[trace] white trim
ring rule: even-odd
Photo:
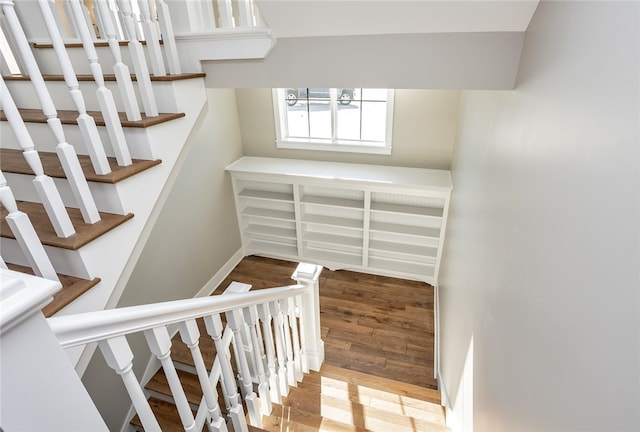
[[[233,270],[241,261],[243,259],[244,255],[242,247],[236,251],[222,267],[203,287],[193,298],[205,297],[211,295],[216,289]]]

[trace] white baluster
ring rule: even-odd
[[[250,332],[252,345],[252,350],[254,357],[254,361],[256,368],[256,372],[258,376],[258,393],[261,404],[263,414],[270,415],[272,408],[268,386],[266,379],[263,360],[261,354],[261,342],[259,341],[257,328],[258,314],[256,306],[251,306],[243,309],[244,316]]]
[[[302,295],[300,316],[304,318],[304,324],[301,328],[305,345],[304,349],[304,353],[308,363],[308,367],[313,370],[318,371],[324,360],[324,343],[321,338],[320,315],[319,290],[319,278],[322,270],[321,266],[310,264],[300,263],[291,278],[297,281],[298,283],[307,287]]]
[[[170,356],[171,352],[171,339],[165,326],[145,330],[144,334],[151,351],[160,361],[163,368],[182,424],[186,432],[195,432],[197,429],[194,417],[188,401],[179,379],[177,372]]]
[[[120,90],[124,107],[128,120],[133,121],[141,120],[141,115],[134,89],[129,68],[123,63],[118,40],[116,38],[116,31],[112,19],[111,12],[105,0],[95,0],[93,3],[97,5],[106,33],[110,50],[115,60],[114,71],[117,83]],[[80,0],[70,0],[72,4]]]
[[[232,4],[231,0],[219,0],[218,3],[219,19],[221,28],[231,28],[235,27],[233,15]]]
[[[274,338],[275,338],[276,352],[278,364],[278,375],[280,392],[281,396],[286,396],[288,393],[288,377],[286,361],[286,355],[284,347],[284,341],[282,316],[279,310],[279,303],[276,301],[269,303],[271,314],[273,318]]]
[[[21,25],[16,14],[12,0],[2,0],[0,4],[10,27],[27,70],[49,125],[58,143],[56,150],[73,193],[85,222],[94,223],[100,220],[98,212],[74,149],[66,140],[62,126],[49,93]]]
[[[182,340],[190,350],[193,358],[196,370],[203,393],[210,419],[210,423],[207,424],[210,431],[219,432],[227,432],[225,420],[220,414],[218,399],[213,387],[210,382],[205,363],[199,348],[199,341],[200,333],[195,319],[180,323],[178,326]]]
[[[119,336],[115,338],[104,340],[97,343],[109,367],[113,368],[120,375],[129,394],[133,404],[146,432],[162,432],[157,420],[153,413],[141,387],[136,378],[132,368],[133,355],[125,336]]]
[[[254,26],[254,22],[252,8],[253,3],[252,0],[238,0],[237,4],[238,6],[239,26]]]
[[[4,175],[0,171],[0,203],[7,209],[8,213],[6,220],[16,239],[36,275],[48,279],[58,281],[58,277],[31,223],[27,215],[18,209],[14,196],[11,190],[7,185]]]
[[[295,387],[297,386],[297,382],[295,370],[291,332],[289,321],[289,316],[287,313],[288,304],[287,299],[282,299],[278,302],[280,307],[280,314],[282,321],[282,325],[286,352],[287,364],[287,374],[289,385]]]
[[[93,77],[97,85],[96,96],[115,155],[118,165],[123,166],[131,165],[132,161],[120,119],[111,90],[106,88],[102,68],[98,60],[98,57],[91,34],[86,26],[78,25],[77,29],[83,45],[84,50],[89,62]],[[71,0],[70,5],[74,20],[82,25],[82,6],[78,0]],[[135,109],[139,120],[141,117],[136,103]],[[130,75],[128,75],[128,81],[131,86],[131,92],[133,92]],[[117,73],[115,78],[118,79]],[[135,101],[135,93],[133,97]]]
[[[175,36],[168,5],[167,5],[165,0],[157,0],[158,19],[165,51],[168,68],[170,74],[181,74],[181,67],[175,40]]]
[[[242,344],[242,336],[241,331],[245,324],[243,316],[241,311],[236,309],[225,313],[228,326],[232,329],[234,336],[234,342],[238,348],[237,353],[237,359],[240,365],[240,379],[244,390],[245,400],[249,413],[251,424],[258,427],[262,427],[262,414],[258,403],[256,394],[253,390],[253,383],[245,353]]]
[[[136,36],[135,20],[131,8],[129,0],[118,0],[119,9],[123,15],[125,24],[130,38],[128,45],[131,58],[134,68],[139,90],[146,115],[150,117],[158,116],[158,110],[156,101],[151,82],[148,68],[142,45],[138,40]]]
[[[287,300],[288,306],[288,317],[291,330],[294,365],[294,374],[297,381],[300,382],[303,378],[302,363],[301,359],[302,355],[300,345],[300,341],[298,328],[298,324],[296,316],[295,298],[290,296]]]
[[[220,316],[216,315],[206,316],[204,318],[207,331],[214,341],[217,354],[217,359],[219,360],[224,382],[224,389],[229,399],[230,406],[229,412],[235,431],[240,432],[248,432],[248,428],[242,406],[239,402],[239,397],[232,368],[228,356],[224,354],[227,350],[222,341],[222,334],[223,328]]]
[[[299,296],[295,296],[296,310],[297,315],[299,323],[300,333],[300,343],[301,359],[301,363],[303,374],[309,373],[309,368],[307,356],[307,346],[305,333],[306,319],[302,312],[303,306],[303,298],[300,294]]]
[[[274,344],[271,327],[272,319],[268,304],[262,304],[257,306],[259,317],[263,327],[264,343],[268,369],[269,373],[269,385],[271,400],[272,402],[280,404],[281,400],[280,385],[278,377]]]
[[[23,154],[27,162],[35,175],[33,182],[34,186],[52,224],[57,236],[67,238],[75,233],[74,229],[58,190],[52,178],[45,175],[40,158],[29,133],[9,92],[2,77],[0,77],[0,104],[21,148],[23,149]]]
[[[84,98],[81,92],[77,78],[56,23],[48,0],[38,0],[39,5],[58,60],[62,70],[65,81],[68,87],[73,101],[79,113],[77,121],[93,166],[96,173],[102,175],[110,173],[111,171],[95,122],[93,118],[87,114]]]
[[[142,21],[142,26],[151,64],[151,70],[155,76],[162,76],[166,75],[166,72],[159,40],[158,28],[155,22],[152,21],[149,7],[148,0],[138,0]]]

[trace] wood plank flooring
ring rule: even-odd
[[[320,297],[322,336],[325,343],[325,363],[331,365],[426,388],[437,389],[437,382],[433,376],[434,354],[434,288],[425,283],[347,271],[332,271],[324,268],[320,281]],[[290,277],[298,263],[253,256],[244,258],[214,294],[220,293],[233,281],[253,284],[253,290],[293,284]]]

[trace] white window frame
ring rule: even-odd
[[[336,139],[337,109],[337,88],[330,89],[332,113],[332,139],[302,138],[298,137],[288,138],[287,114],[286,116],[287,105],[285,97],[286,88],[273,88],[272,93],[276,138],[276,148],[281,149],[295,149],[325,151],[347,152],[391,155],[392,146],[394,105],[394,89],[387,90],[386,125],[386,131],[385,142],[342,140]]]

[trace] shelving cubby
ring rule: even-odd
[[[245,254],[255,254],[320,264],[332,269],[347,269],[424,281],[435,285],[437,280],[452,184],[449,171],[356,164],[252,157],[243,157],[226,168],[232,175],[236,204]]]

